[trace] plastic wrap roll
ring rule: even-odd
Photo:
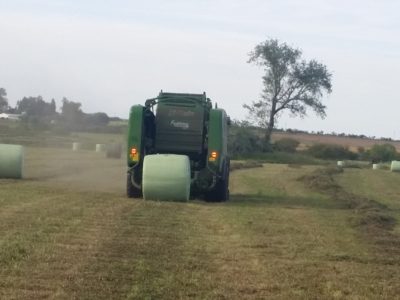
[[[22,178],[23,174],[24,154],[24,149],[22,146],[18,145],[0,144],[0,178],[7,178],[18,179]]]
[[[394,172],[400,172],[400,161],[392,161],[391,166],[391,171]]]
[[[96,144],[96,146],[95,151],[98,152],[104,152],[106,149],[106,145],[104,144]]]
[[[77,142],[74,142],[72,145],[72,149],[73,151],[77,151],[81,150],[82,146],[82,144]]]
[[[189,159],[186,155],[164,154],[157,154],[155,155],[149,155],[145,156],[143,166],[143,173],[142,186],[144,199],[171,201],[188,201],[190,194],[190,185],[191,181],[190,172],[190,163]]]

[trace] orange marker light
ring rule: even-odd
[[[214,162],[216,161],[218,156],[218,152],[216,151],[212,151],[210,154],[210,155],[208,159],[209,161]]]
[[[130,151],[130,157],[132,161],[139,161],[139,152],[138,152],[136,147],[132,147]]]

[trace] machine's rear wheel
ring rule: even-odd
[[[214,189],[206,194],[206,199],[207,201],[218,202],[223,202],[229,200],[229,160],[228,160],[226,165],[225,166],[225,177],[219,180],[218,181]]]
[[[132,184],[132,176],[134,176],[134,173],[128,172],[127,177],[127,196],[130,198],[141,198],[142,196],[142,190],[136,187]]]

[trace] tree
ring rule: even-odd
[[[55,107],[55,102],[53,107],[53,102],[49,103],[45,102],[41,96],[36,96],[38,97],[25,97],[17,102],[16,111],[19,113],[23,113],[27,116],[32,117],[30,116],[41,118],[52,117],[56,114]]]
[[[284,43],[280,43],[275,39],[269,39],[255,47],[254,51],[250,53],[248,63],[253,63],[264,68],[265,74],[262,78],[264,87],[261,95],[261,99],[257,101],[253,101],[250,105],[242,105],[248,110],[250,115],[261,127],[265,128],[265,146],[269,145],[271,139],[271,135],[278,117],[280,113],[286,110],[291,112],[295,116],[305,117],[308,108],[312,108],[320,117],[324,118],[326,106],[322,104],[321,99],[325,92],[330,93],[332,88],[331,81],[331,75],[327,70],[326,66],[314,60],[307,61],[301,58],[302,54],[301,50],[293,48]]]
[[[394,160],[396,159],[398,154],[394,145],[385,143],[387,144],[375,144],[368,150],[368,154],[372,162],[376,163],[379,162],[385,162],[389,161]]]
[[[3,112],[4,112],[8,109],[8,105],[7,94],[6,90],[4,88],[0,88],[0,113]]]
[[[67,128],[72,130],[76,130],[81,128],[83,122],[84,114],[81,109],[81,103],[77,102],[70,101],[66,98],[64,97],[62,101],[61,114],[62,119],[65,123]]]
[[[52,114],[56,114],[56,104],[54,98],[53,98],[50,103],[49,108],[49,109]]]

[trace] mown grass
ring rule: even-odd
[[[399,277],[400,271],[395,260],[383,260],[378,258],[367,237],[361,234],[359,228],[348,222],[355,214],[323,191],[311,189],[297,178],[311,174],[323,167],[266,164],[261,168],[235,170],[231,175],[231,201],[226,203],[207,203],[200,201],[185,203],[158,202],[127,199],[124,194],[125,168],[123,160],[108,160],[92,151],[73,152],[68,150],[44,148],[27,148],[26,179],[22,181],[0,180],[0,299],[38,299],[42,298],[71,299],[371,299],[397,298],[400,291]]]
[[[121,143],[125,143],[126,138],[123,134],[105,133],[86,133],[82,132],[78,133],[72,132],[73,133],[66,132],[62,134],[54,132],[50,130],[43,130],[28,128],[22,123],[18,121],[0,120],[0,144],[16,144],[33,147],[72,148],[72,142],[81,142],[84,149],[91,150],[95,149],[95,144]]]
[[[338,179],[339,184],[348,192],[360,195],[368,199],[374,200],[386,206],[390,210],[390,214],[398,221],[394,228],[394,232],[399,236],[400,236],[400,179],[400,174],[386,170],[366,170],[348,169]]]
[[[267,163],[289,164],[298,165],[326,165],[330,163],[325,160],[315,158],[309,155],[300,152],[292,153],[275,151],[273,152],[259,153],[249,154],[245,156],[241,156],[239,155],[234,157],[234,159],[241,160],[248,160],[248,159],[260,161]]]

